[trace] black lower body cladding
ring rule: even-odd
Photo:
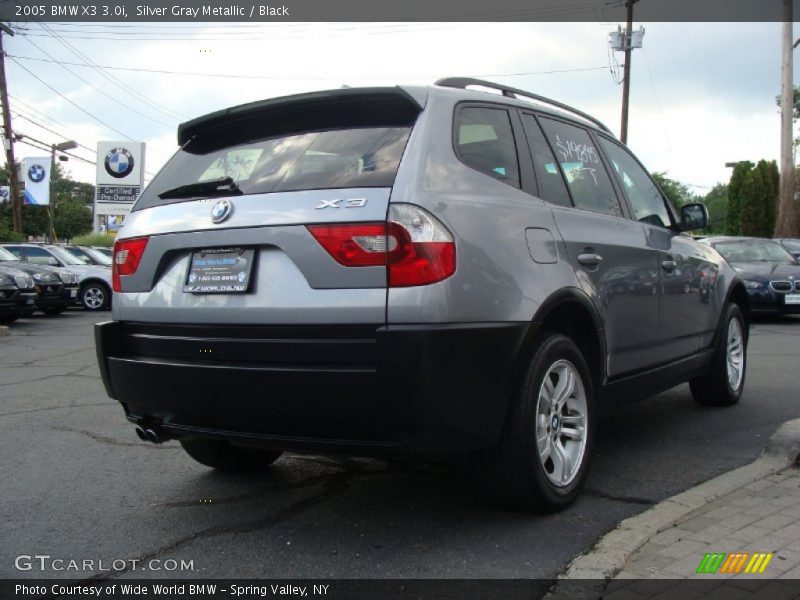
[[[316,326],[269,326],[169,325],[111,321],[95,325],[98,360],[108,394],[122,403],[130,421],[160,428],[172,437],[203,437],[229,439],[286,450],[343,451],[356,453],[421,451],[426,452],[466,451],[493,446],[499,438],[516,376],[516,360],[531,323],[370,326],[358,325]]]

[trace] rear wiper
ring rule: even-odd
[[[157,194],[160,199],[168,199],[187,198],[197,196],[201,196],[242,195],[243,193],[231,177],[205,181],[179,186]]]

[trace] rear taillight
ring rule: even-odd
[[[392,204],[389,210],[388,223],[363,223],[308,226],[309,231],[330,255],[339,263],[347,267],[388,266],[388,286],[393,287],[404,287],[431,284],[450,277],[455,271],[456,265],[455,245],[452,236],[442,223],[421,208],[406,204]]]
[[[121,292],[121,283],[120,276],[134,274],[138,268],[139,264],[148,242],[148,237],[136,238],[116,241],[114,245],[112,265],[112,284],[114,292]]]

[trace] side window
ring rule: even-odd
[[[533,158],[536,178],[538,183],[540,197],[549,202],[564,206],[572,206],[569,194],[555,159],[534,116],[529,114],[523,114],[523,122]]]
[[[542,118],[540,123],[554,151],[565,176],[575,207],[619,217],[623,216],[614,188],[590,136],[584,129],[558,121]]]
[[[671,224],[671,219],[663,198],[659,190],[652,180],[629,152],[614,142],[601,137],[601,144],[612,167],[637,220],[652,225],[668,228]]]
[[[20,248],[15,246],[5,246],[4,248],[10,252],[15,256],[17,260],[22,260],[22,253]]]
[[[29,247],[25,250],[28,257],[28,262],[35,264],[44,265],[56,266],[59,264],[53,256],[43,249],[35,247]]]
[[[506,110],[482,107],[463,107],[458,110],[455,123],[455,139],[456,153],[461,161],[472,168],[512,186],[520,189],[520,174],[515,144],[510,119]]]

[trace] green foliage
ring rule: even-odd
[[[75,245],[91,246],[112,247],[115,239],[115,234],[88,234],[76,237],[72,240]]]
[[[0,242],[20,242],[25,241],[25,237],[21,234],[14,232],[12,228],[8,227],[4,221],[0,221]]]
[[[728,207],[725,231],[726,235],[741,235],[741,223],[743,202],[741,193],[742,191],[742,185],[747,173],[755,166],[748,161],[743,161],[736,164],[733,171],[728,187]]]
[[[692,192],[688,186],[668,177],[665,172],[657,172],[652,174],[652,177],[673,205],[674,207],[679,208],[686,203],[698,201],[696,195]]]
[[[720,234],[724,232],[726,227],[726,220],[728,209],[728,184],[716,184],[701,201],[705,204],[709,212],[710,225],[708,233]]]
[[[730,235],[743,235],[761,237],[771,237],[775,227],[779,189],[779,175],[777,165],[774,161],[761,160],[757,165],[747,161],[738,163],[734,169],[728,188],[729,203],[726,224],[726,233]]]
[[[75,181],[69,178],[58,162],[52,174],[54,198],[52,199],[55,212],[54,217],[54,224],[57,236],[62,239],[69,239],[92,230],[92,211],[87,206],[93,202],[94,194],[94,185]],[[24,236],[46,236],[49,231],[49,216],[48,207],[23,205],[21,209],[22,219],[22,228]],[[0,232],[6,229],[13,231],[13,216],[11,210],[11,202],[0,205]],[[0,166],[0,184],[8,185],[7,170]]]

